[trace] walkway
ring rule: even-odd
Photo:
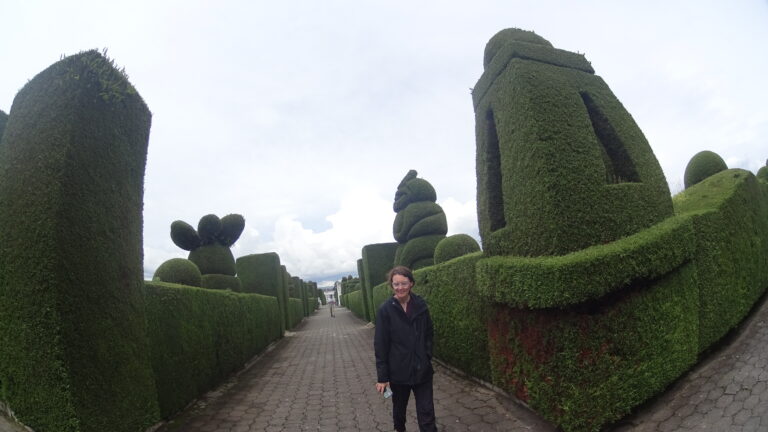
[[[283,431],[392,431],[391,403],[376,392],[374,385],[376,380],[372,345],[374,329],[344,308],[334,308],[336,318],[332,318],[326,306],[305,321],[271,350],[256,360],[248,369],[202,400],[160,431],[208,432]],[[439,431],[554,431],[540,419],[508,399],[436,365],[434,394]],[[411,399],[407,427],[409,431],[418,431],[414,407]]]

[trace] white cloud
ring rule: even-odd
[[[467,234],[473,237],[480,243],[480,240],[477,217],[477,209],[475,200],[468,201],[462,203],[451,196],[439,203],[446,214],[448,225],[448,235],[461,234]]]

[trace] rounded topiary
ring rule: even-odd
[[[764,182],[768,182],[768,159],[766,162],[766,166],[761,167],[757,172],[756,176],[758,180],[760,180]]]
[[[684,184],[686,189],[717,173],[728,169],[727,165],[719,155],[711,151],[705,151],[700,152],[693,156],[686,167],[684,175]]]
[[[191,260],[180,258],[173,258],[162,263],[156,270],[153,277],[153,281],[159,281],[201,287],[201,273],[197,266]]]
[[[477,241],[467,234],[457,234],[445,238],[438,243],[435,249],[434,256],[434,260],[435,264],[441,263],[471,253],[480,251],[481,249]]]
[[[188,223],[178,220],[171,223],[171,237],[174,243],[182,249],[190,251],[189,258],[199,269],[202,275],[217,274],[235,276],[236,272],[236,264],[230,248],[239,237],[244,229],[245,223],[244,218],[237,214],[230,214],[220,219],[216,215],[210,214],[202,217],[199,222],[197,231]]]

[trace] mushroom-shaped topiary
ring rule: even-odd
[[[222,275],[231,278],[230,290],[239,290],[241,286],[240,281],[235,278],[236,270],[235,260],[230,248],[239,237],[244,229],[245,223],[244,218],[238,214],[231,214],[219,219],[216,215],[210,214],[200,218],[197,230],[185,222],[178,220],[171,223],[171,237],[174,243],[182,249],[190,251],[189,260],[196,264],[203,276],[202,286],[206,288],[207,275]],[[224,285],[218,277],[213,288],[220,288]]]
[[[438,243],[435,249],[434,256],[434,263],[437,264],[471,253],[480,251],[481,249],[477,241],[467,234],[456,234],[445,238]]]
[[[155,272],[153,277],[153,281],[159,281],[201,287],[201,275],[200,271],[195,263],[187,259],[179,258],[173,258],[162,263]]]
[[[415,269],[428,266],[434,263],[433,257],[435,248],[438,242],[444,238],[447,231],[447,223],[444,211],[436,202],[436,192],[430,183],[423,179],[417,178],[416,170],[410,170],[399,185],[395,197],[393,208],[397,214],[394,222],[393,229],[394,238],[400,244],[397,249],[395,257],[395,265],[402,265]]]
[[[684,175],[684,184],[686,189],[719,172],[728,169],[727,165],[719,155],[711,151],[705,151],[700,152],[693,156],[686,167]]]

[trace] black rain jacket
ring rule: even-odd
[[[431,364],[433,340],[433,325],[426,302],[420,297],[411,292],[411,297],[409,307],[414,308],[411,318],[408,317],[396,299],[391,297],[379,306],[376,317],[376,322],[374,344],[377,374],[377,382],[388,382],[396,384],[413,385],[423,383],[430,379],[433,373],[433,369]]]

